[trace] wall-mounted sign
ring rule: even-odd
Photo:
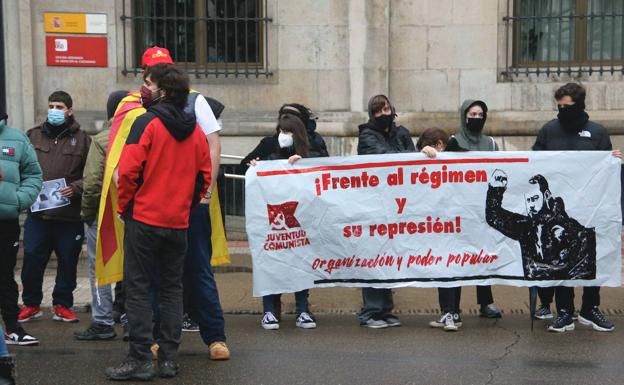
[[[46,36],[46,58],[48,66],[94,67],[107,67],[107,53],[108,43],[106,37],[58,36]]]
[[[64,33],[87,34],[107,34],[107,14],[101,14],[69,13],[44,13],[44,31],[47,33]]]

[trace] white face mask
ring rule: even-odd
[[[220,129],[223,129],[223,123],[221,119],[219,119],[218,118],[217,123]]]
[[[278,138],[278,140],[280,148],[286,148],[292,146],[294,142],[292,135],[292,134],[279,133]]]

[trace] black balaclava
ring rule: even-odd
[[[572,105],[562,106],[558,106],[559,112],[557,116],[560,123],[562,127],[565,131],[574,133],[579,132],[588,120],[590,118],[587,114],[584,109],[584,103],[578,102]]]

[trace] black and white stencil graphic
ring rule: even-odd
[[[596,279],[596,236],[594,228],[587,228],[566,214],[563,198],[554,197],[544,176],[538,174],[529,179],[525,189],[524,198],[527,215],[512,212],[502,208],[503,196],[507,188],[507,175],[504,171],[496,169],[491,175],[486,199],[486,220],[489,225],[508,237],[520,243],[523,269],[525,278],[531,280],[561,280]]]
[[[61,194],[60,190],[67,186],[64,178],[47,181],[44,181],[42,188],[36,200],[31,207],[31,211],[35,212],[53,209],[66,206],[70,204],[70,200]]]

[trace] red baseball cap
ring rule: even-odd
[[[156,65],[161,63],[174,64],[171,57],[170,52],[165,48],[156,46],[149,48],[143,53],[142,60],[142,67],[147,67]]]

